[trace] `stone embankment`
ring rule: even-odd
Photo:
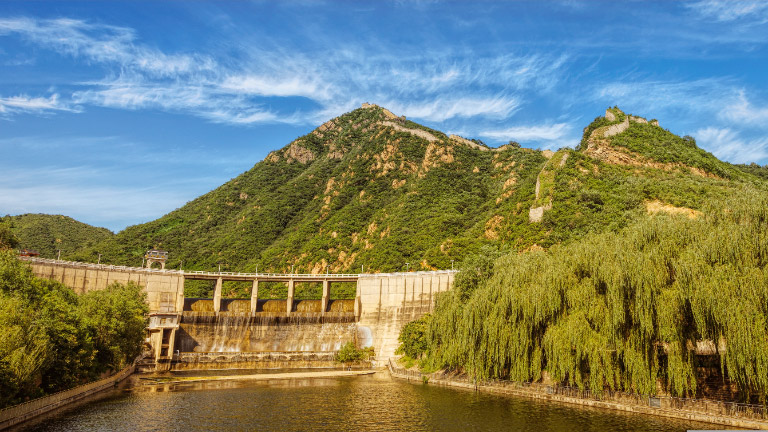
[[[142,358],[138,358],[133,364],[113,375],[109,377],[77,387],[39,398],[0,410],[0,430],[12,427],[65,406],[81,400],[102,391],[113,388],[119,383],[135,372],[136,365]]]
[[[417,371],[396,367],[391,358],[388,366],[391,377],[410,380],[421,383],[468,389],[490,393],[513,396],[628,412],[716,424],[739,428],[760,429],[768,429],[768,407],[760,405],[752,405],[717,401],[629,394],[621,392],[607,392],[601,396],[592,395],[589,391],[571,387],[499,380],[495,381],[479,382],[471,380],[465,375],[440,373],[424,374]]]

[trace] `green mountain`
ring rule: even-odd
[[[545,237],[543,229],[526,224],[527,210],[521,203],[532,200],[536,177],[546,159],[541,152],[512,146],[495,149],[458,137],[452,137],[398,117],[375,105],[337,117],[271,154],[247,172],[155,221],[127,228],[101,249],[105,259],[121,263],[137,263],[146,249],[157,246],[171,252],[170,267],[178,266],[183,259],[185,268],[214,269],[219,263],[231,270],[289,271],[293,265],[296,271],[346,271],[364,269],[375,271],[444,268],[487,243],[499,244],[511,219],[517,219],[534,243]]]
[[[95,227],[75,220],[69,217],[60,215],[32,214],[24,214],[16,216],[6,216],[0,219],[0,223],[10,228],[18,240],[18,248],[23,248],[37,250],[43,257],[52,258],[56,257],[60,249],[62,258],[71,257],[81,250],[95,247],[95,245],[108,241],[115,235],[106,228]]]
[[[657,125],[612,109],[585,129],[584,139],[577,151],[558,151],[545,165],[538,177],[536,197],[531,216],[552,227],[553,234],[566,230],[564,223],[575,227],[592,226],[591,233],[539,252],[476,255],[463,264],[451,290],[438,298],[434,313],[408,325],[416,336],[404,332],[410,356],[427,370],[448,369],[465,372],[476,378],[559,383],[590,390],[595,395],[618,390],[638,394],[722,399],[763,404],[768,400],[768,340],[764,335],[768,333],[768,187],[762,175],[764,167],[728,165],[696,147],[694,139],[675,136]],[[577,216],[586,205],[601,209],[585,217]]]
[[[656,124],[612,108],[585,128],[583,141],[577,150],[563,149],[555,153],[521,148],[515,143],[492,149],[478,141],[445,134],[399,117],[379,106],[367,105],[331,120],[266,157],[247,172],[155,221],[130,227],[112,237],[106,236],[98,245],[80,245],[73,258],[93,261],[100,252],[104,263],[138,265],[146,249],[161,248],[170,251],[169,268],[214,269],[220,265],[230,271],[300,271],[304,272],[343,271],[389,271],[446,268],[487,246],[506,252],[545,248],[593,233],[620,229],[645,214],[661,212],[697,215],[709,200],[734,194],[744,182],[766,187],[760,167],[731,165],[698,148],[691,137],[678,137]]]

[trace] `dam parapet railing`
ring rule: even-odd
[[[139,267],[123,266],[104,264],[87,263],[83,262],[59,260],[33,257],[20,257],[17,259],[24,261],[39,263],[51,264],[59,266],[64,266],[76,268],[84,268],[98,270],[108,270],[132,272],[152,273],[159,274],[183,274],[183,270],[174,270]]]
[[[459,270],[446,270],[376,273],[319,273],[315,274],[305,273],[271,273],[259,272],[255,273],[243,272],[231,272],[172,269],[163,269],[101,264],[33,257],[21,257],[17,259],[24,261],[81,268],[149,273],[193,276],[203,276],[218,277],[223,276],[268,278],[273,277],[303,279],[342,278],[376,278],[409,277],[431,274],[437,275],[444,274],[454,274]]]
[[[411,370],[396,366],[391,357],[388,362],[388,368],[391,376],[401,379],[412,380],[417,382],[470,389],[491,393],[526,397],[535,399],[557,401],[565,403],[630,412],[718,424],[741,428],[768,429],[768,406],[714,400],[635,394],[606,390],[602,395],[595,395],[591,391],[563,385],[499,380],[476,381],[463,374],[439,372],[425,374],[415,370]]]
[[[106,378],[31,400],[0,410],[0,431],[22,423],[102,391],[114,387],[134,372],[138,363],[145,357],[141,355],[131,365]]]

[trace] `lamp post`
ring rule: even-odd
[[[409,270],[409,267],[410,263],[406,262],[406,272],[410,271]]]
[[[451,270],[454,270],[454,260],[451,260]]]
[[[61,250],[59,249],[57,253],[57,261],[61,260],[60,259],[60,256]]]
[[[98,255],[98,259],[97,264],[100,264],[101,254],[99,253]]]
[[[294,265],[292,265],[291,268],[291,273],[293,276],[294,272]]]
[[[329,274],[329,269],[330,265],[326,265],[326,274]]]

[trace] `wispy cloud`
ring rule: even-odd
[[[718,158],[736,163],[749,163],[764,160],[768,158],[768,138],[764,138],[749,140],[742,139],[737,132],[729,128],[722,128],[708,127],[696,131],[693,135],[697,140],[699,145],[715,154]]]
[[[756,106],[748,100],[744,91],[741,91],[736,99],[721,110],[719,114],[721,118],[731,122],[757,126],[764,129],[768,129],[768,106],[760,107]]]
[[[48,97],[30,97],[25,95],[21,95],[4,98],[0,96],[0,115],[4,115],[19,113],[43,113],[53,111],[77,111],[78,109],[67,103],[61,101],[58,94],[54,94]]]
[[[382,51],[374,53],[360,44],[345,40],[343,47],[309,52],[286,52],[279,48],[252,47],[244,55],[244,60],[235,62],[198,53],[170,54],[141,44],[134,29],[71,19],[41,20],[23,17],[0,19],[0,36],[15,35],[29,42],[72,57],[101,65],[105,76],[91,81],[72,83],[77,88],[68,96],[74,104],[136,110],[150,108],[189,113],[216,122],[238,124],[279,123],[311,123],[330,113],[337,114],[365,100],[382,104],[411,117],[439,123],[452,118],[510,118],[523,102],[524,94],[532,92],[548,92],[560,82],[567,56],[537,54],[521,55],[505,54],[489,57],[476,56],[471,52],[458,49],[420,55]],[[310,103],[311,108],[287,111],[275,108],[274,99],[300,98]]]
[[[91,23],[81,20],[64,18],[41,20],[25,17],[0,19],[0,35],[16,34],[33,43],[75,57],[83,57],[89,60],[101,63],[116,63],[125,68],[135,69],[159,77],[168,77],[200,71],[211,70],[217,65],[210,57],[195,54],[169,55],[158,50],[135,44],[136,34],[130,28]]]
[[[686,112],[700,112],[716,113],[727,102],[734,100],[738,95],[739,91],[732,80],[725,78],[706,78],[694,80],[638,80],[628,77],[620,80],[599,85],[595,87],[594,100],[604,102],[607,106],[617,104],[621,107],[629,107],[643,111],[635,113],[642,115],[660,115],[662,110],[674,109]]]
[[[703,18],[716,21],[727,22],[749,19],[762,23],[768,22],[768,3],[762,0],[702,0],[685,5],[690,9]]]
[[[462,97],[444,97],[440,96],[428,101],[412,102],[403,102],[396,100],[382,102],[396,112],[406,113],[410,116],[426,120],[440,122],[456,117],[465,118],[480,116],[491,118],[508,118],[520,105],[519,99],[513,96],[479,97],[466,96]]]
[[[500,140],[511,139],[521,141],[549,141],[562,139],[570,133],[572,128],[567,123],[556,123],[556,124],[532,126],[520,126],[497,130],[489,130],[478,133],[481,136]]]

